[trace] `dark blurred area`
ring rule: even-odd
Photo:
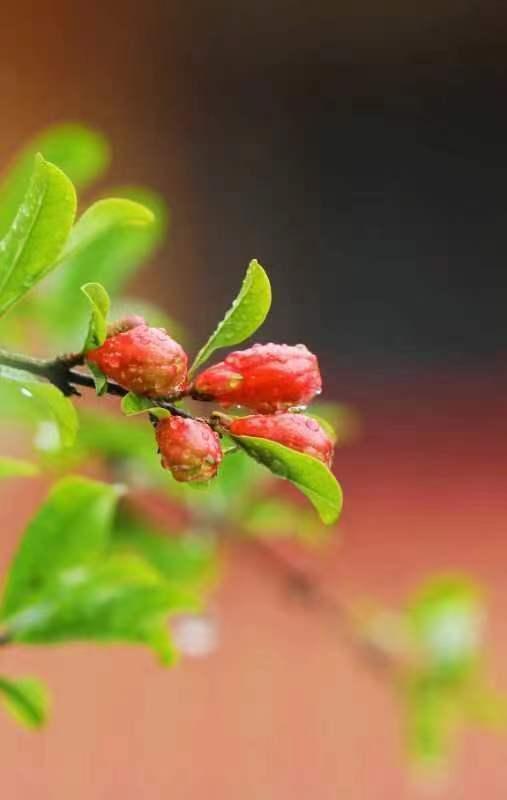
[[[505,310],[507,302],[505,215],[507,204],[504,188],[507,175],[505,89],[507,82],[507,10],[497,3],[431,2],[426,4],[321,2],[289,3],[172,2],[87,4],[41,3],[29,13],[12,6],[0,36],[1,153],[4,159],[18,143],[47,123],[72,117],[100,127],[112,138],[115,150],[113,178],[150,184],[163,191],[173,209],[173,235],[149,287],[142,278],[136,288],[157,298],[204,337],[232,297],[245,264],[254,255],[270,269],[275,291],[275,310],[264,335],[293,342],[304,339],[331,363],[381,367],[439,361],[461,363],[499,355],[507,345]]]

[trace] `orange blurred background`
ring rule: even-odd
[[[95,4],[40,2],[35,10],[7,2],[0,37],[0,156],[3,162],[30,136],[52,122],[76,119],[105,131],[114,147],[110,184],[143,183],[163,192],[172,208],[171,242],[134,288],[142,295],[156,299],[203,338],[230,301],[245,264],[255,255],[270,268],[276,297],[266,337],[306,342],[321,353],[329,396],[354,405],[364,428],[361,441],[337,453],[337,470],[347,497],[340,539],[325,561],[310,566],[344,600],[367,594],[397,604],[426,573],[461,568],[486,585],[491,609],[492,674],[498,687],[507,690],[505,543],[507,453],[505,401],[507,344],[504,218],[506,43],[507,14],[494,3],[427,2],[423,9],[389,0],[378,3],[259,3],[254,6],[168,2]],[[33,800],[177,797],[255,800],[413,798],[425,796],[407,772],[394,697],[310,613],[288,599],[261,562],[238,550],[212,609],[218,621],[219,649],[204,660],[187,660],[170,673],[159,668],[148,654],[125,648],[70,647],[3,651],[2,669],[40,674],[52,688],[55,704],[51,725],[39,736],[18,731],[8,719],[0,719],[3,797]],[[441,797],[503,800],[507,789],[506,740],[474,732],[466,740]],[[0,502],[1,562],[5,566],[38,499],[28,497],[26,484],[10,484]]]

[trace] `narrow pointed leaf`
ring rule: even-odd
[[[86,352],[102,345],[107,337],[107,330],[108,318],[110,307],[110,299],[108,293],[100,283],[88,283],[81,287],[81,291],[85,295],[91,306],[91,316],[83,351]],[[100,396],[106,392],[107,386],[107,377],[95,362],[89,361],[87,365],[93,376],[97,395]]]
[[[49,706],[49,700],[46,688],[37,680],[32,678],[10,679],[0,676],[0,700],[11,716],[27,728],[39,728],[46,722]]]
[[[85,351],[102,346],[107,337],[107,330],[108,318],[110,307],[110,299],[108,294],[104,287],[99,283],[89,283],[82,286],[81,290],[89,302],[91,307],[91,318],[87,336],[83,350]]]
[[[34,170],[22,203],[11,226],[0,243],[0,316],[4,313],[25,294],[54,267],[67,239],[73,223],[76,207],[76,197],[74,187],[64,173],[38,155],[35,160]]]
[[[246,436],[232,436],[231,438],[239,444],[246,453],[268,468],[276,475],[292,482],[313,504],[325,524],[332,524],[339,518],[343,503],[341,487],[331,471],[320,461],[310,456],[291,449],[283,445],[262,438]]]
[[[190,371],[191,375],[218,349],[239,344],[251,336],[262,324],[266,318],[271,305],[271,288],[268,276],[263,268],[257,261],[253,259],[248,268],[240,291],[226,315],[208,341],[199,352]]]

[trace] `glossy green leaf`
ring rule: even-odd
[[[133,416],[145,413],[149,413],[159,419],[166,418],[171,415],[169,411],[156,405],[152,399],[137,395],[131,392],[130,392],[122,398],[121,405],[122,412],[127,416]]]
[[[0,457],[0,479],[11,477],[31,477],[39,473],[39,471],[36,465],[30,462],[12,458],[4,457]]]
[[[36,644],[56,643],[65,641],[88,640],[106,643],[127,642],[147,645],[156,652],[164,663],[170,663],[175,658],[168,635],[167,618],[169,614],[200,610],[200,605],[194,593],[169,584],[151,566],[141,559],[131,557],[109,557],[100,563],[88,564],[79,563],[54,575],[39,598],[34,598],[32,603],[8,617],[5,623],[14,641]]]
[[[300,453],[285,446],[262,438],[246,436],[234,436],[230,437],[235,441],[251,456],[268,468],[276,475],[292,482],[310,500],[317,510],[323,522],[328,525],[336,522],[340,515],[343,501],[341,488],[335,477],[322,462],[306,454]]]
[[[110,299],[108,294],[104,287],[98,283],[88,283],[81,287],[81,290],[89,302],[91,307],[91,315],[87,334],[83,349],[85,353],[92,349],[101,346],[107,338],[108,318],[110,307]],[[98,365],[94,362],[90,361],[87,365],[94,379],[97,396],[103,395],[107,389],[107,378]]]
[[[63,171],[78,189],[84,188],[101,175],[109,161],[109,149],[106,141],[102,135],[81,125],[72,123],[54,126],[45,131],[20,152],[0,185],[0,238],[4,235],[10,226],[23,199],[32,172],[35,153],[41,153],[43,157]]]
[[[91,318],[87,336],[83,350],[86,351],[101,346],[107,338],[108,317],[110,309],[110,299],[108,294],[104,287],[98,283],[88,283],[81,287],[81,291],[85,295],[91,306]]]
[[[248,268],[241,289],[229,310],[212,335],[197,355],[190,371],[191,375],[218,349],[239,344],[251,336],[262,324],[266,318],[271,305],[271,288],[269,279],[264,269],[257,261],[253,259]]]
[[[27,403],[35,407],[42,418],[54,421],[58,429],[62,447],[68,447],[72,445],[75,439],[78,427],[78,418],[76,410],[70,399],[66,397],[54,386],[37,378],[32,374],[5,367],[0,365],[0,396],[2,392],[2,384],[6,385],[10,394],[15,393],[18,399],[18,404]]]
[[[29,728],[40,728],[46,721],[49,708],[49,698],[45,686],[37,680],[32,678],[12,679],[0,675],[0,700],[6,709],[16,721]]]
[[[69,569],[77,564],[84,565],[98,561],[107,545],[112,518],[118,497],[118,488],[84,478],[71,476],[63,479],[56,484],[28,526],[10,569],[2,605],[2,614],[4,618],[31,604],[36,597],[44,594],[46,588],[62,570]]]
[[[64,173],[38,155],[36,159],[32,176],[21,205],[11,226],[0,243],[0,316],[4,313],[25,294],[54,267],[68,237],[73,223],[76,207],[76,197],[74,187]]]

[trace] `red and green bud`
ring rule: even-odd
[[[115,381],[127,390],[137,394],[156,398],[170,396],[184,389],[187,379],[188,358],[183,348],[162,329],[149,327],[145,324],[136,324],[132,327],[110,336],[100,347],[90,351],[86,355],[87,360],[96,364],[107,377]]]
[[[274,415],[256,415],[237,418],[232,421],[229,428],[231,434],[239,436],[249,436],[261,438],[276,442],[320,460],[330,467],[333,459],[334,444],[328,435],[314,418],[302,414],[288,413]]]
[[[192,419],[174,416],[159,421],[156,427],[156,437],[161,457],[163,467],[170,470],[174,478],[179,482],[206,481],[216,476],[222,457],[222,452],[218,435],[205,423]]]
[[[246,350],[234,352],[228,355],[225,360],[206,370],[198,376],[195,382],[195,390],[197,394],[214,400],[224,407],[240,405],[265,414],[277,413],[292,407],[303,406],[309,403],[323,389],[317,357],[301,344],[294,346],[270,344],[262,345],[258,344]]]

